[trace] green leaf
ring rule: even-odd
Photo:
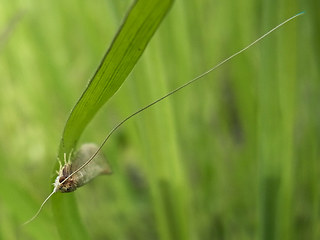
[[[129,74],[141,56],[149,41],[172,4],[172,0],[153,1],[141,0],[136,2],[130,10],[123,24],[114,39],[110,47],[93,77],[72,111],[67,121],[63,134],[59,150],[59,157],[62,158],[64,153],[68,153],[75,148],[78,140],[84,129],[103,104],[115,94]]]
[[[73,109],[67,121],[60,144],[58,157],[62,160],[64,152],[68,154],[71,150],[76,148],[76,145],[83,131],[88,124],[97,112],[115,93],[123,83],[139,59],[151,38],[159,26],[172,4],[173,0],[157,0],[153,1],[145,0],[140,0],[135,2],[129,11],[124,21],[96,72]],[[60,235],[65,239],[87,239],[88,235],[80,219],[73,195],[66,196],[61,194],[57,194],[52,199],[54,216]]]

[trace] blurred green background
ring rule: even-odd
[[[320,159],[320,110],[319,106],[320,86],[319,72],[320,56],[320,4],[318,0],[296,1],[261,1],[245,0],[239,1],[177,0],[133,72],[115,96],[106,104],[86,130],[80,141],[100,143],[111,128],[129,114],[203,72],[241,48],[287,18],[303,10],[307,13],[285,26],[256,46],[195,84],[131,120],[115,134],[103,149],[114,171],[112,176],[100,177],[75,192],[82,221],[92,239],[314,239],[320,239],[319,193]],[[36,220],[23,228],[22,223],[32,216],[52,189],[50,181],[64,124],[71,110],[102,58],[132,1],[99,0],[85,1],[65,0],[45,1],[1,1],[0,10],[0,230],[0,239],[59,239],[49,202]]]

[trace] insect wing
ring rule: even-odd
[[[100,151],[91,162],[85,167],[74,175],[74,178],[77,179],[78,185],[77,187],[83,186],[94,178],[99,175],[106,174],[110,174],[112,173],[111,169],[104,156]],[[88,143],[82,145],[76,154],[75,157],[72,162],[72,172],[76,171],[79,168],[98,150],[98,146],[92,143]]]

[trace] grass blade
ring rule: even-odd
[[[105,102],[109,100],[120,87],[131,71],[139,59],[151,38],[171,6],[173,0],[159,0],[155,1],[141,0],[135,2],[107,52],[93,77],[72,111],[67,121],[60,144],[59,153],[59,158],[63,160],[63,153],[68,153],[75,148],[77,142],[86,126]],[[56,222],[61,236],[66,239],[86,239],[87,235],[82,224],[77,210],[75,205],[75,201],[72,195],[65,196],[58,193],[53,199],[53,210]]]
[[[158,1],[139,0],[134,4],[117,34],[114,40],[93,77],[72,111],[68,119],[63,133],[63,137],[60,144],[59,157],[62,158],[64,153],[69,153],[75,146],[83,130],[103,104],[118,90],[133,68],[142,54],[149,41],[158,27],[160,23],[171,6],[172,0]]]

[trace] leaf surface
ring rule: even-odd
[[[159,26],[173,2],[173,0],[140,0],[135,2],[128,12],[122,25],[118,31],[110,47],[103,58],[96,72],[78,101],[74,107],[66,123],[60,144],[58,157],[63,160],[63,153],[69,154],[71,150],[76,148],[76,144],[85,128],[100,108],[113,96],[123,83],[130,73],[141,56],[151,38]],[[58,194],[53,195],[52,203],[55,220],[60,234],[63,239],[88,239],[88,235],[86,230],[82,223],[77,209],[75,200],[73,194]]]

